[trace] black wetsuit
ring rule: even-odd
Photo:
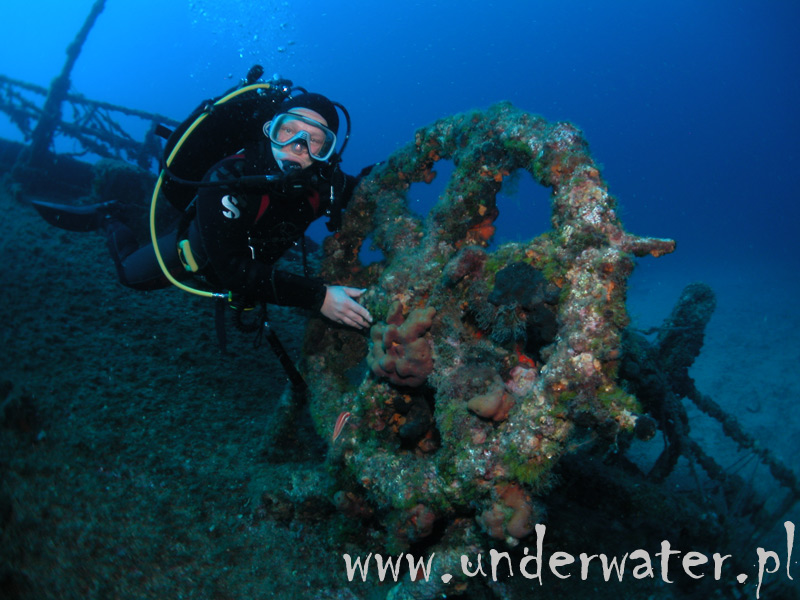
[[[331,205],[331,182],[320,175],[315,164],[296,175],[245,187],[233,183],[229,186],[201,188],[190,209],[192,218],[178,237],[174,232],[159,238],[159,247],[167,267],[177,279],[193,275],[184,269],[177,252],[177,237],[189,239],[192,253],[200,268],[199,274],[219,290],[230,291],[246,302],[263,302],[318,310],[324,301],[326,289],[322,280],[297,275],[273,268],[274,264],[286,251],[303,238],[305,231],[312,222],[327,212]],[[169,285],[157,264],[152,246],[134,249],[124,228],[112,225],[109,230],[109,241],[122,283],[137,289],[157,289]],[[269,148],[262,147],[225,159],[210,170],[205,180],[236,181],[239,176],[280,174]],[[358,179],[340,172],[333,179],[334,192],[345,204],[352,193]]]

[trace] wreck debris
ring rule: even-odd
[[[689,437],[689,419],[680,399],[688,398],[702,411],[719,422],[723,433],[741,449],[750,451],[766,465],[777,482],[788,491],[787,497],[773,515],[760,514],[762,501],[755,497],[749,498],[743,510],[755,514],[757,521],[777,521],[800,497],[800,485],[795,474],[771,452],[746,432],[735,416],[726,413],[718,403],[698,390],[689,374],[689,369],[699,354],[703,344],[705,329],[716,306],[713,290],[703,283],[692,283],[684,289],[675,307],[661,326],[645,333],[658,333],[652,344],[641,333],[631,330],[625,332],[624,354],[620,374],[631,390],[659,423],[667,442],[660,456],[648,474],[649,480],[662,481],[673,471],[681,455],[700,465],[711,480],[719,482],[728,498],[739,498],[746,485],[738,476],[729,473],[704,451],[700,445]]]
[[[174,128],[179,122],[163,115],[139,110],[107,102],[95,100],[73,93],[66,93],[62,100],[68,107],[67,112],[72,115],[72,120],[61,118],[52,134],[60,134],[72,138],[83,149],[81,155],[90,152],[102,157],[129,161],[147,169],[160,160],[163,151],[161,143],[155,132],[159,123]],[[36,99],[49,96],[49,89],[37,85],[0,75],[0,110],[8,115],[25,139],[31,139],[34,130],[43,117],[43,108],[38,106]],[[146,122],[147,130],[144,141],[138,141],[121,125],[120,117],[132,117]]]
[[[14,171],[29,166],[40,166],[45,164],[50,157],[50,147],[52,143],[54,133],[61,121],[61,107],[71,86],[70,77],[71,72],[83,46],[97,18],[105,6],[105,0],[96,0],[83,26],[67,49],[67,59],[60,74],[53,80],[42,110],[41,116],[31,136],[30,146],[19,156]]]
[[[105,5],[105,0],[96,0],[82,27],[66,50],[67,59],[59,75],[53,79],[49,89],[0,75],[0,111],[5,112],[29,144],[25,145],[0,140],[6,157],[3,166],[9,171],[8,184],[26,186],[32,193],[41,193],[43,189],[50,191],[41,181],[50,179],[73,182],[76,188],[84,188],[82,176],[69,176],[72,171],[86,172],[87,165],[66,154],[57,154],[52,150],[55,136],[60,135],[74,139],[81,149],[78,155],[89,153],[108,159],[126,160],[135,163],[146,171],[161,160],[162,146],[156,132],[160,124],[175,128],[179,122],[160,115],[86,98],[80,94],[70,93],[71,73],[89,34]],[[120,115],[146,121],[147,130],[143,141],[136,140],[119,122]],[[64,118],[65,107],[71,118]]]

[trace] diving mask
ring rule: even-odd
[[[327,161],[335,150],[336,142],[336,137],[335,133],[317,121],[299,114],[289,112],[278,115],[271,121],[264,125],[263,130],[272,143],[279,147],[283,147],[295,144],[301,144],[306,147],[310,157],[317,161]]]

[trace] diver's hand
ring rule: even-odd
[[[331,321],[360,329],[368,327],[372,324],[372,318],[368,310],[355,300],[363,294],[366,290],[342,286],[327,286],[326,295],[320,312]]]

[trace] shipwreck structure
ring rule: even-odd
[[[105,0],[96,0],[82,27],[66,51],[67,56],[61,71],[48,88],[0,75],[0,109],[23,134],[25,145],[0,139],[0,168],[10,174],[6,184],[19,186],[32,193],[71,194],[90,191],[94,175],[90,164],[77,160],[87,153],[102,158],[131,163],[146,171],[160,164],[162,145],[157,133],[160,126],[175,127],[179,122],[164,116],[92,99],[70,92],[72,71],[88,36],[105,6]],[[73,140],[79,150],[71,154],[54,152],[54,143],[57,137]],[[138,139],[133,130],[143,130]]]

